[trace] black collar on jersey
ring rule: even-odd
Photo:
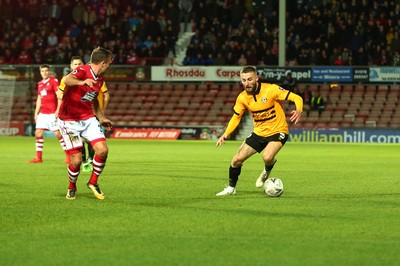
[[[255,95],[259,94],[261,89],[261,82],[258,82],[258,86],[254,94]]]
[[[92,74],[94,78],[94,80],[97,80],[99,78],[98,74],[97,76],[90,65],[90,71]]]
[[[258,85],[256,89],[253,94],[252,93],[255,102],[257,102],[256,95],[260,93],[261,87],[261,82],[258,82]]]

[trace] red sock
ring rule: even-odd
[[[68,189],[75,189],[76,191],[76,183],[72,183],[70,180],[69,183]]]
[[[38,159],[42,159],[42,153],[44,144],[44,140],[43,137],[36,137],[36,156]]]
[[[102,172],[105,166],[106,159],[103,159],[96,154],[95,155],[92,163],[93,167],[93,171],[91,175],[91,177],[89,181],[90,184],[97,184],[98,178],[99,176]]]
[[[80,168],[76,169],[71,165],[73,164],[69,164],[67,168],[68,172],[69,182],[69,189],[76,189],[76,183],[80,172]]]
[[[64,141],[62,137],[60,135],[60,138],[58,139],[61,146],[64,151],[66,150],[66,146]]]

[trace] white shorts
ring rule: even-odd
[[[90,142],[92,146],[99,141],[106,141],[105,136],[100,127],[99,121],[94,117],[85,120],[73,121],[64,121],[58,118],[58,123],[61,135],[64,140],[66,146],[66,150],[81,149],[83,145],[81,137]]]
[[[45,114],[39,113],[37,117],[36,124],[36,129],[40,129],[47,130],[55,131],[58,130],[57,119],[55,116],[55,114]]]

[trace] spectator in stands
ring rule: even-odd
[[[225,58],[225,65],[230,66],[235,65],[237,61],[236,57],[235,56],[232,51],[228,51]]]
[[[165,15],[166,13],[167,18],[171,20],[174,31],[177,35],[180,31],[180,27],[179,23],[180,23],[179,19],[180,13],[179,9],[173,1],[169,1],[165,10]]]
[[[255,47],[250,48],[252,49],[247,49],[245,53],[246,53],[245,57],[248,65],[258,65],[259,61],[258,62],[257,51],[255,51]]]
[[[84,11],[83,14],[82,20],[84,24],[90,28],[92,28],[94,24],[95,24],[97,20],[97,16],[95,12],[91,6],[87,6]]]
[[[358,65],[367,66],[369,63],[369,59],[368,55],[365,51],[364,47],[362,45],[357,51],[357,52],[353,54],[353,63],[354,65]]]
[[[146,46],[147,49],[151,49],[153,46],[154,40],[153,42],[153,37],[150,35],[148,35],[145,40],[144,39],[143,45]]]
[[[191,20],[191,13],[193,6],[193,0],[179,0],[178,5],[180,11],[179,14],[179,22],[183,22],[184,24],[183,30],[185,33],[188,29],[187,28],[188,24]]]
[[[147,15],[147,19],[145,19],[144,32],[145,36],[151,36],[153,40],[157,38],[157,36],[161,36],[163,33],[161,29],[161,27],[159,23],[154,15]]]
[[[129,24],[129,30],[136,33],[139,32],[139,28],[141,27],[142,21],[140,17],[138,15],[136,11],[134,11],[132,12],[132,16],[130,16],[128,20]]]
[[[56,29],[53,29],[50,33],[47,38],[47,42],[48,46],[54,47],[58,45],[58,37],[56,33]]]
[[[395,52],[393,56],[393,66],[400,66],[400,55],[399,51],[395,51]]]
[[[243,66],[247,65],[247,60],[244,54],[242,53],[239,58],[237,63],[239,66]]]
[[[201,24],[202,19],[207,17],[209,15],[208,12],[206,4],[208,4],[204,1],[194,1],[192,11],[193,17],[193,21],[196,26],[196,27]]]
[[[42,19],[47,19],[49,14],[49,8],[46,0],[41,0],[41,2],[39,8],[39,18]]]
[[[319,115],[320,116],[322,112],[325,108],[325,99],[321,96],[319,92],[318,92],[313,96],[312,96],[310,104],[311,110],[318,111]]]
[[[225,60],[221,53],[222,52],[218,52],[216,56],[214,61],[214,65],[221,66],[225,65]]]
[[[303,94],[302,95],[305,105],[306,103],[310,108],[311,104],[311,100],[313,96],[312,93],[312,92],[309,87],[310,86],[306,86],[306,88]]]
[[[308,65],[319,65],[321,61],[320,58],[322,55],[319,54],[316,50],[317,49],[311,49],[310,51],[309,62],[308,60]]]
[[[182,65],[186,66],[191,65],[192,61],[191,63],[191,58],[186,55],[182,61]]]
[[[113,62],[116,64],[126,64],[126,59],[127,55],[125,54],[123,49],[118,49],[116,54],[115,54]]]
[[[173,57],[176,57],[176,45],[177,37],[176,32],[175,32],[173,27],[172,20],[171,19],[167,19],[166,24],[166,36],[167,50],[167,54],[170,52],[172,52]]]
[[[197,53],[195,57],[193,59],[192,57],[191,64],[192,65],[204,65],[205,63],[205,61],[203,55],[201,53]]]
[[[267,49],[265,52],[264,58],[263,59],[263,63],[264,61],[265,65],[277,65],[278,63],[278,57],[276,55],[272,54],[270,49]]]
[[[400,53],[400,39],[399,35],[400,33],[396,31],[395,33],[394,31],[394,35],[392,40],[390,44],[390,48],[393,53],[397,51],[399,51]]]
[[[14,55],[12,54],[11,49],[7,48],[4,52],[3,61],[4,62],[8,64],[14,64],[16,61],[16,59]]]
[[[386,66],[390,65],[391,62],[388,60],[390,60],[387,53],[385,49],[380,49],[382,50],[378,51],[377,56],[376,64],[380,66]]]
[[[81,22],[85,11],[85,6],[84,8],[83,3],[82,1],[78,1],[74,6],[72,10],[72,18],[75,22],[79,23]]]
[[[293,77],[291,72],[288,72],[284,80],[283,81],[281,86],[287,90],[293,92],[295,91],[296,83],[295,79]]]
[[[231,7],[230,6],[230,11],[231,23],[232,27],[238,27],[238,26],[242,19],[245,12],[245,8],[241,0],[235,0]]]
[[[61,7],[57,2],[57,0],[52,0],[52,4],[48,7],[48,13],[49,11],[48,17],[54,22],[55,22],[60,18],[61,14]]]
[[[125,63],[127,64],[134,65],[138,65],[139,63],[139,59],[134,49],[130,48],[132,49],[129,49],[127,55],[126,54],[126,59]]]
[[[343,61],[342,55],[338,55],[336,59],[334,60],[333,64],[336,65],[340,66],[347,65],[346,61],[344,59]]]
[[[204,65],[207,66],[214,65],[215,61],[214,55],[210,52],[204,60]]]
[[[167,15],[166,17],[165,12],[163,8],[162,7],[156,17],[157,22],[160,26],[162,34],[163,33],[167,32],[166,31],[167,23]]]
[[[30,55],[26,50],[22,50],[16,61],[17,64],[31,64],[32,62],[31,56]]]

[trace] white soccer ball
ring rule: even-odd
[[[283,193],[284,189],[284,187],[281,179],[275,177],[273,178],[268,178],[264,184],[264,190],[267,195],[271,197],[278,197]]]

